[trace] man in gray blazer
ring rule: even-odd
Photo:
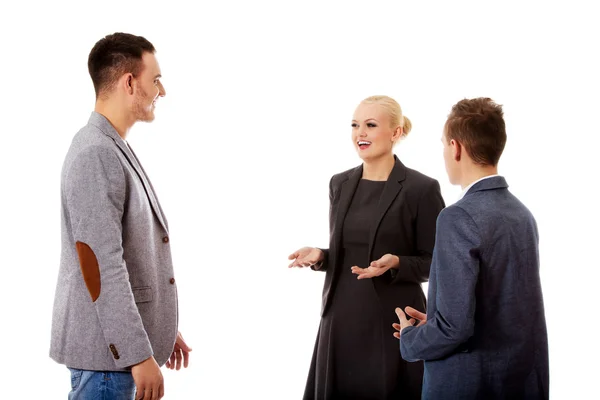
[[[165,94],[153,45],[143,37],[117,32],[98,41],[89,54],[88,66],[96,94],[95,110],[86,125],[75,136],[63,164],[61,184],[62,247],[60,268],[54,304],[50,356],[70,368],[72,388],[68,399],[100,398],[102,392],[106,399],[134,399],[160,399],[165,392],[160,366],[180,369],[182,360],[187,368],[190,349],[178,332],[177,290],[174,277],[167,221],[148,176],[125,138],[136,121],[153,121],[156,101]]]
[[[497,174],[497,165],[506,141],[505,125],[502,108],[487,97],[457,102],[449,115],[442,140],[446,169],[451,183],[461,185],[463,192],[459,201],[443,210],[438,217],[436,237],[430,274],[427,315],[407,307],[408,320],[400,308],[396,310],[401,323],[396,325],[402,357],[408,361],[425,360],[422,399],[547,399],[549,395],[548,343],[539,271],[538,232],[535,220],[529,210],[509,191],[506,180]],[[420,321],[417,326],[413,326],[416,319]]]

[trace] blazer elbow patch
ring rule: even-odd
[[[101,291],[101,282],[99,266],[96,256],[92,249],[85,243],[77,241],[76,246],[77,252],[79,257],[80,265],[84,281],[89,292],[93,302],[97,300]]]

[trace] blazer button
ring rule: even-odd
[[[169,282],[171,283],[169,284],[174,284],[175,282],[175,278],[171,278]]]
[[[168,243],[169,242],[169,238],[170,237],[167,236],[163,237],[162,241],[165,243]]]
[[[109,347],[111,351],[113,354],[114,359],[118,360],[120,357],[116,348],[114,345],[115,344],[110,344]]]

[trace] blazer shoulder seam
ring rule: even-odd
[[[107,157],[116,164],[118,164],[118,170],[121,176],[123,184],[125,184],[125,170],[120,159],[114,148],[110,146],[105,145],[101,144],[90,144],[80,149],[74,154],[72,159],[66,171],[66,176],[67,182],[73,170],[76,165],[77,161],[83,157],[88,154],[98,154],[101,159]],[[120,188],[122,192],[126,189]],[[113,191],[114,193],[118,193],[120,191]],[[104,154],[108,156],[101,156]],[[74,171],[77,173],[78,171]]]
[[[331,183],[336,184],[342,181],[347,180],[348,180],[350,175],[356,170],[360,167],[355,167],[339,173],[334,174],[331,178]]]
[[[480,228],[474,219],[471,215],[465,208],[460,205],[456,204],[454,204],[449,206],[444,210],[450,210],[450,212],[452,212],[451,210],[455,209],[460,210],[460,212],[468,217],[468,218],[476,228],[479,235],[481,239],[481,232]],[[449,211],[445,212],[448,213],[448,212]]]

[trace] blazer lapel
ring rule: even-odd
[[[129,161],[134,161],[132,164],[136,170],[142,181],[147,194],[155,214],[158,218],[161,224],[168,234],[168,227],[158,200],[155,195],[153,188],[142,166],[130,145],[125,145],[125,147],[128,147],[131,152],[133,156],[133,160]]]
[[[159,221],[168,234],[168,227],[162,213],[162,211],[154,193],[153,189],[144,171],[133,152],[133,151],[118,134],[110,122],[102,115],[96,112],[93,112],[90,118],[89,123],[97,127],[105,134],[110,137],[125,156],[138,175],[143,185],[152,208]]]
[[[343,223],[355,192],[362,176],[363,169],[361,165],[354,170],[346,181],[342,183],[339,196],[339,201],[335,218],[335,226],[334,231],[336,248],[340,249],[342,237]]]
[[[372,252],[375,239],[377,232],[382,220],[389,208],[400,192],[403,186],[401,182],[406,178],[406,168],[395,155],[395,164],[384,186],[383,192],[378,203],[376,216],[371,227],[369,243],[369,258],[372,258]]]

